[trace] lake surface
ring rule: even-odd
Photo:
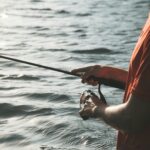
[[[94,0],[90,1],[82,0],[20,0],[0,0],[0,54],[5,54],[12,57],[41,64],[48,66],[64,69],[69,71],[75,68],[97,64],[106,65],[110,65],[122,68],[127,69],[132,51],[148,15],[150,8],[150,0],[128,0],[124,1],[116,0]],[[79,96],[85,89],[90,89],[97,93],[97,87],[93,87],[81,84],[80,79],[75,77],[64,74],[17,63],[0,58],[0,149],[3,150],[91,150],[111,150],[115,149],[117,132],[102,121],[92,119],[84,122],[79,116]],[[118,104],[122,102],[123,92],[122,90],[102,86],[102,90],[109,104]]]

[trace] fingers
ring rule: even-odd
[[[92,67],[94,66],[89,66],[87,67],[86,67],[75,69],[71,71],[73,73],[86,72]]]
[[[88,78],[82,77],[82,81],[80,82],[85,83],[86,83],[90,85],[94,86],[98,85],[98,81],[92,78]]]
[[[75,69],[71,71],[73,74],[81,75],[82,76],[87,72],[89,72],[93,67],[98,66],[100,65],[96,65],[94,66],[90,66],[81,68]]]
[[[86,91],[81,95],[80,100],[80,107],[81,111],[80,109],[79,113],[83,120],[86,120],[90,118],[95,118],[99,116],[99,114],[95,114],[95,108],[103,108],[107,106],[107,104],[102,101],[99,97],[92,92],[90,91]]]
[[[93,101],[97,101],[100,99],[94,94],[88,95],[87,93],[83,93],[80,98],[80,108],[81,110],[79,112],[80,116],[84,119],[82,120],[86,120],[91,117],[94,117],[93,113],[93,109],[96,105],[97,104]]]
[[[86,83],[90,85],[94,86],[98,85],[98,81],[92,80],[94,79],[88,80],[82,79],[81,83],[82,81],[82,83]]]
[[[84,119],[82,120],[86,120],[90,118],[94,117],[93,112],[94,111],[92,111],[95,106],[95,105],[92,104],[92,105],[89,103],[85,103],[84,108],[82,108],[79,112],[80,116]],[[89,105],[90,105],[90,106],[89,107]]]
[[[100,106],[102,103],[101,99],[97,96],[95,95],[94,94],[91,98],[93,103],[94,103],[95,106]]]
[[[81,110],[80,112],[79,110],[79,113],[83,120],[85,120],[89,119],[89,116],[88,115],[84,113],[85,112]]]
[[[92,113],[91,109],[92,110],[90,107],[90,105],[89,107],[87,103],[85,103],[84,108],[82,108],[79,112],[80,116],[84,119],[82,120],[86,120],[93,116]]]
[[[97,85],[99,81],[97,79],[99,75],[100,69],[101,71],[101,66],[96,65],[96,66],[91,67],[90,69],[83,74],[81,78],[82,78],[82,83],[86,83],[90,85],[96,86]]]
[[[98,77],[98,73],[99,73],[101,68],[103,68],[99,65],[93,65],[95,66],[90,66],[82,68],[75,69],[71,71],[73,73],[80,76],[82,78],[81,82],[84,83],[86,83],[90,85],[96,86],[98,83],[98,81],[94,78]]]

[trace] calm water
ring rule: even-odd
[[[150,0],[128,0],[124,1],[116,0],[93,0],[91,1],[81,0],[22,0],[18,1],[14,0],[0,0],[0,52],[16,58],[41,64],[68,70],[79,67],[96,64],[111,65],[127,69],[130,56],[141,29],[148,15],[150,4]],[[99,120],[92,120],[84,121],[78,116],[79,106],[79,97],[80,93],[89,88],[97,92],[97,87],[92,87],[81,84],[79,79],[71,76],[21,64],[1,59],[0,60],[0,150],[79,150],[110,150],[115,149],[116,139],[116,131]],[[108,104],[116,104],[121,103],[122,99],[123,91],[107,87],[103,87],[103,91],[107,98]]]

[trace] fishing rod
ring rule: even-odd
[[[7,55],[3,56],[5,55],[0,55],[0,59],[1,58],[17,62],[30,65],[33,66],[34,66],[50,70],[63,73],[66,74],[78,77],[81,77],[82,73],[81,74],[77,74],[64,70],[52,67],[46,66],[39,64],[38,64],[31,62],[26,61],[14,58],[6,56]],[[105,79],[106,78],[98,78],[93,76],[89,78],[95,80],[99,82],[99,85],[102,84],[112,87],[118,88],[121,89],[125,89],[125,85],[122,83],[117,81]]]
[[[92,76],[88,78],[90,79],[88,80],[92,79],[96,81],[98,81],[98,91],[100,98],[105,104],[107,103],[104,96],[101,91],[101,85],[103,84],[109,86],[118,88],[123,89],[125,89],[125,85],[122,83],[117,81],[105,79],[106,78],[99,78]],[[64,70],[52,67],[46,66],[39,64],[38,64],[31,62],[26,61],[14,58],[2,55],[0,55],[0,59],[1,58],[17,62],[30,65],[33,66],[34,66],[50,70],[63,73],[66,74],[78,77],[82,78],[81,77],[82,74],[77,74]],[[91,95],[93,92],[89,90],[87,92],[91,97]],[[89,118],[82,118],[86,120],[87,119]]]
[[[82,76],[78,74],[75,74],[71,72],[64,70],[52,67],[46,66],[39,64],[38,64],[31,62],[26,61],[14,58],[2,55],[0,55],[0,59],[1,58],[13,61],[21,63],[30,65],[42,68],[55,71],[58,72],[64,73],[70,75],[80,77]],[[100,89],[100,83],[98,89],[98,90],[100,97],[105,104],[106,102],[105,97],[103,95]]]
[[[26,61],[14,58],[2,55],[0,55],[0,59],[1,58],[13,61],[21,63],[30,65],[42,68],[55,71],[58,72],[59,72],[70,75],[80,77],[80,75],[75,74],[71,72],[64,70],[52,67],[46,66],[39,64],[38,64],[31,62]]]

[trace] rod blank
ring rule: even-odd
[[[30,65],[42,68],[51,70],[63,73],[74,76],[78,76],[79,78],[79,75],[74,74],[68,71],[56,68],[42,65],[31,62],[26,61],[14,58],[2,55],[0,55],[0,59],[1,58],[13,61],[21,63]]]
[[[77,74],[75,74],[71,72],[64,70],[52,67],[42,65],[31,62],[26,61],[10,57],[2,55],[0,55],[0,59],[1,58],[17,62],[30,65],[46,69],[59,72],[70,75],[78,77],[81,77],[81,75]],[[92,79],[99,81],[100,84],[103,84],[108,86],[115,87],[121,89],[125,89],[125,84],[117,81],[111,80],[107,80],[104,78],[91,77],[94,78]]]

